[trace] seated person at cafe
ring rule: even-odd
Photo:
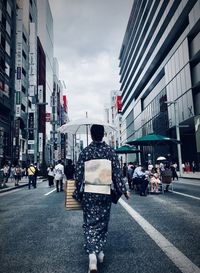
[[[139,166],[134,170],[133,177],[133,187],[136,187],[137,191],[138,189],[140,193],[140,196],[146,196],[146,191],[148,184],[148,175],[146,175],[146,173],[143,167],[141,165]]]

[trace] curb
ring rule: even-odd
[[[24,187],[28,186],[28,183],[23,183],[25,184],[21,185],[5,188],[3,189],[0,189],[0,194],[6,192],[13,190],[14,190]],[[44,178],[40,180],[39,183],[41,183],[47,180],[48,179]]]

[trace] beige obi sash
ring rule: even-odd
[[[105,194],[110,194],[111,190],[110,190],[112,182],[112,174],[111,161],[106,159],[93,159],[95,160],[86,161],[84,165],[85,165],[85,186],[84,191],[87,192]]]

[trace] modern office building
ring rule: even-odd
[[[54,58],[53,51],[54,40],[53,33],[53,19],[52,14],[48,0],[37,0],[38,16],[38,36],[42,45],[44,52],[46,56],[46,87],[45,85],[46,93],[46,104],[47,102],[46,109],[47,116],[46,123],[46,129],[47,139],[50,140],[50,133],[52,129],[51,119],[48,118],[52,112],[52,107],[51,102],[53,91],[53,76],[54,72],[53,67],[53,56]],[[51,158],[49,158],[50,160],[51,162]]]
[[[120,78],[123,108],[122,137],[123,143],[130,140],[152,133],[160,134],[175,138],[177,137],[176,131],[180,131],[182,161],[191,163],[193,160],[199,163],[200,159],[200,51],[200,0],[173,0],[169,1],[165,0],[154,1],[148,0],[142,1],[138,0],[134,0],[129,20],[123,42],[120,54]],[[178,162],[178,153],[176,145],[161,145],[154,147],[155,157],[161,155],[168,156],[170,160]],[[152,146],[143,147],[143,162],[147,161],[148,154],[152,155]]]
[[[38,155],[37,162],[38,162],[44,166],[42,167],[46,169],[45,163],[46,161],[45,154],[46,144],[45,146],[46,132],[46,104],[45,106],[46,100],[46,56],[43,48],[39,38],[37,38],[37,65],[38,85],[38,109],[38,118],[37,122],[38,136],[38,144],[37,151]]]
[[[14,129],[14,136],[13,147],[14,153],[13,160],[16,164],[18,162],[26,164],[27,161],[36,161],[37,157],[37,132],[36,128],[37,110],[36,102],[37,90],[37,8],[35,0],[30,1],[20,0],[16,0],[16,42],[15,65],[15,97],[14,106],[15,112]]]
[[[14,84],[15,76],[15,69],[13,69],[15,66],[15,43],[16,35],[15,37],[16,29],[15,23],[16,21],[16,1],[10,0],[4,1],[0,0],[0,167],[6,161],[12,161],[13,151],[12,147],[13,139],[13,131],[12,129],[14,125],[14,96],[15,82]]]

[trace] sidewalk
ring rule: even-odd
[[[11,182],[9,178],[8,183],[7,181],[6,186],[5,188],[1,188],[0,186],[0,193],[5,192],[16,189],[27,186],[28,188],[28,177],[23,177],[19,182],[19,186],[15,186],[15,182]],[[45,178],[44,178],[40,176],[37,179],[41,180],[39,181],[41,182],[47,179]]]
[[[188,173],[184,172],[181,177],[182,178],[192,179],[196,179],[200,180],[200,172],[194,172],[196,173],[190,172]],[[178,175],[179,177],[179,172]]]

